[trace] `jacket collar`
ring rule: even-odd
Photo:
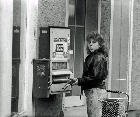
[[[102,48],[100,48],[98,49],[93,52],[90,53],[95,55],[96,54],[97,54],[101,53],[107,57],[108,56],[106,51]]]

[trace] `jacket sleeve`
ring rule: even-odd
[[[90,67],[88,71],[89,73],[88,75],[84,73],[83,74],[82,78],[78,78],[78,85],[80,86],[84,86],[92,83],[96,83],[101,82],[101,81],[106,79],[108,71],[107,70],[107,62],[104,56],[103,55],[99,55],[98,57],[97,55],[97,59],[96,57],[94,61],[89,67]]]

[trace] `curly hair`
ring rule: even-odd
[[[105,46],[105,41],[102,35],[95,31],[93,31],[87,35],[86,41],[89,42],[91,40],[95,40],[93,41],[98,42],[100,47],[98,48],[100,49],[106,53],[107,55],[107,48]],[[87,45],[87,54],[90,54],[91,53]]]

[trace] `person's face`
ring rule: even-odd
[[[89,52],[93,52],[98,49],[99,49],[100,45],[99,47],[99,43],[94,41],[94,39],[89,39],[91,40],[87,42],[89,50],[91,51]]]

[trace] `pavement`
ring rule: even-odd
[[[79,100],[80,98],[76,96],[75,97],[71,97],[65,98],[64,103],[65,101],[65,107],[63,108],[64,116],[65,117],[88,117],[87,114],[87,109],[85,101],[84,102],[84,97],[82,97],[83,99],[81,100]],[[134,110],[133,108],[133,111],[130,107],[129,109],[128,113],[128,117],[140,117],[140,110],[136,109]]]
[[[64,108],[64,112],[63,110],[64,114],[64,117],[88,117],[87,114],[86,106],[84,105],[85,106],[80,106],[74,107]],[[140,110],[129,110],[128,113],[128,117],[140,117]]]
[[[64,108],[64,117],[87,117],[87,111],[86,106],[78,106],[76,107],[72,107]]]

